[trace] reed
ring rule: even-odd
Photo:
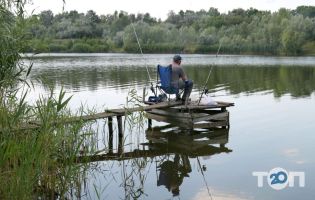
[[[33,105],[27,104],[28,88],[33,84],[27,81],[27,77],[31,72],[32,64],[28,65],[21,61],[21,53],[23,53],[26,45],[25,38],[23,18],[23,13],[25,1],[10,1],[1,0],[0,11],[0,115],[0,199],[66,199],[70,196],[71,191],[76,187],[76,191],[80,191],[82,176],[87,164],[84,165],[75,163],[77,155],[86,153],[95,148],[89,146],[82,151],[83,144],[94,144],[91,140],[90,133],[84,132],[89,129],[89,125],[79,121],[77,122],[65,125],[50,123],[56,120],[65,120],[71,116],[69,109],[67,109],[67,105],[70,99],[65,97],[65,91],[61,90],[58,95],[53,95],[53,89],[49,96],[43,96]],[[40,126],[35,129],[21,129],[27,122],[33,120],[40,121]],[[80,198],[80,193],[77,193],[77,197]]]

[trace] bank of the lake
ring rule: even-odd
[[[105,39],[100,38],[88,39],[72,39],[33,39],[28,42],[30,47],[26,50],[30,53],[140,53],[139,45],[135,43],[131,45],[120,47],[109,46],[108,41]],[[194,44],[185,46],[181,44],[163,43],[158,43],[156,44],[141,44],[142,51],[148,54],[160,54],[175,53],[198,54],[217,54],[220,44],[206,45]],[[278,51],[269,51],[240,48],[236,49],[232,48],[228,45],[221,45],[219,53],[222,54],[247,55],[259,55],[270,56],[274,55],[281,56],[290,56],[294,55],[301,56],[315,56],[315,42],[309,42],[301,46],[301,50],[297,53],[290,53]]]

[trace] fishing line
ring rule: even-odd
[[[152,86],[152,84],[151,80],[152,80],[150,75],[146,61],[146,59],[143,53],[141,45],[136,31],[135,27],[133,23],[131,23],[133,28],[133,29],[137,42],[138,45],[142,56],[145,60],[145,65],[147,72],[149,80]]]
[[[206,83],[205,83],[199,99],[198,102],[197,106],[198,105],[199,105],[203,95],[205,93],[206,87],[208,83],[212,70],[214,66],[213,64],[212,64],[208,74],[208,76],[206,80]],[[222,43],[220,40],[218,49],[216,53],[216,58],[218,57],[222,44]],[[223,37],[224,39],[226,32],[225,30]]]
[[[201,167],[200,161],[198,155],[197,157],[198,165],[200,169],[201,173],[203,177],[203,179],[205,183],[208,193],[209,196],[211,200],[213,199],[211,194],[210,191],[209,187],[206,180],[205,181],[205,176]]]
[[[131,24],[133,28],[134,33],[137,41],[137,43],[139,47],[141,54],[145,61],[145,65],[146,69],[150,84],[151,84],[151,87],[150,88],[154,95],[157,96],[157,93],[155,92],[153,84],[151,80],[152,80],[150,75],[146,60],[145,56],[144,56],[140,42],[135,28],[134,23],[131,23]]]

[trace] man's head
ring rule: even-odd
[[[183,58],[179,55],[175,55],[173,58],[173,61],[178,64],[180,64],[182,59]]]

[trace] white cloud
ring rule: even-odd
[[[236,193],[227,192],[219,190],[213,189],[212,187],[211,192],[212,199],[219,200],[244,200],[253,199],[253,198],[247,195],[239,193],[238,194]],[[202,188],[193,198],[193,200],[199,200],[210,199],[207,189],[206,188]]]
[[[285,149],[283,150],[283,154],[287,157],[293,157],[298,156],[300,152],[299,153],[299,149],[295,148],[288,148],[290,149]]]
[[[301,157],[301,153],[299,149],[297,148],[290,148],[288,149],[284,149],[282,152],[283,155],[288,158],[288,159],[296,164],[302,165],[303,164],[307,163],[307,161],[301,158],[299,157]]]

